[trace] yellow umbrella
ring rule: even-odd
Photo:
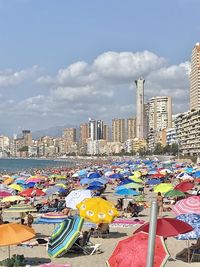
[[[9,202],[20,201],[25,200],[25,198],[20,196],[9,196],[4,198],[3,197],[2,202]]]
[[[23,192],[23,189],[20,185],[16,184],[11,184],[9,187],[13,189],[21,192],[22,190]]]
[[[163,193],[167,192],[173,189],[173,185],[168,183],[162,183],[154,187],[154,192],[156,192],[159,193],[157,192]]]
[[[139,171],[134,171],[134,175],[133,176],[138,178],[141,177],[141,172]]]
[[[110,202],[101,198],[95,197],[97,198],[87,198],[85,199],[76,206],[79,211],[81,217],[90,221],[97,224],[98,223],[111,223],[116,216],[118,216],[118,212],[114,205]]]
[[[133,175],[134,176],[129,176],[129,180],[130,179],[137,183],[144,183],[143,180],[142,180],[139,178]]]
[[[67,188],[67,186],[61,183],[55,185],[58,186],[59,186],[65,189]]]

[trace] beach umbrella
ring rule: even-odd
[[[187,223],[174,218],[158,218],[157,221],[156,235],[158,235],[166,238],[169,237],[176,236],[183,233],[187,233],[193,230],[193,227],[189,224]],[[142,231],[148,233],[149,231],[149,223],[145,223],[145,224],[138,228],[134,233],[134,234]]]
[[[131,180],[132,179],[126,178],[122,180],[121,181],[119,185],[123,185],[126,184],[134,182]]]
[[[37,209],[33,208],[32,206],[26,205],[14,205],[6,209],[4,209],[4,212],[10,212],[14,213],[19,212],[19,213],[24,212],[37,212]]]
[[[80,230],[81,231],[83,223],[84,220],[78,216],[73,216],[75,217],[69,217],[64,221],[56,227],[51,236],[48,245],[48,255],[53,258],[57,257],[58,256],[64,252],[67,252],[72,246],[75,242],[79,235]]]
[[[38,178],[30,178],[32,177],[28,178],[26,182],[27,184],[30,183],[39,183],[44,179]]]
[[[38,217],[37,223],[48,224],[55,224],[60,223],[62,222],[68,218],[68,216],[63,214],[64,213],[54,212],[51,212],[44,214],[39,218]]]
[[[91,179],[96,178],[102,177],[101,176],[99,173],[95,172],[90,172],[89,174],[88,172],[87,178]]]
[[[84,178],[80,180],[80,184],[82,185],[89,184],[90,183],[90,179],[86,178]]]
[[[178,201],[172,208],[172,210],[177,216],[181,214],[192,213],[200,214],[200,196],[192,196]]]
[[[194,184],[190,182],[183,182],[179,183],[178,185],[176,185],[174,189],[184,192],[186,192],[190,190],[194,187]]]
[[[148,247],[148,234],[143,232],[141,232],[134,235],[133,236],[120,241],[119,242],[116,247],[114,251],[109,259],[107,263],[107,266],[112,267],[146,267],[146,263]],[[155,249],[153,266],[155,267],[159,267],[164,266],[164,265],[169,257],[170,256],[165,245],[163,238],[160,236],[156,236],[155,241]]]
[[[95,181],[91,181],[93,182],[89,183],[89,186],[92,186],[103,187],[103,184],[101,182]]]
[[[72,208],[73,209],[77,209],[76,206],[78,204],[84,200],[86,198],[90,198],[92,197],[91,192],[90,190],[74,190],[70,192],[65,198],[66,203],[66,207]]]
[[[14,180],[14,179],[10,177],[6,179],[3,183],[4,185],[8,185],[12,183]]]
[[[94,182],[99,182],[104,185],[108,183],[108,179],[105,177],[101,177],[99,178],[89,179],[89,183]]]
[[[54,186],[47,188],[46,192],[45,190],[46,197],[48,197],[52,195],[58,193],[56,192],[60,192],[59,191],[62,187],[55,185],[57,186]]]
[[[120,185],[116,187],[115,186],[115,191],[117,191],[125,189],[136,189],[141,188],[143,187],[139,184],[133,183],[129,183],[131,184]]]
[[[0,191],[0,198],[3,198],[8,197],[13,195],[9,192],[5,191]]]
[[[17,191],[20,191],[20,193],[23,189],[20,185],[16,184],[11,184],[9,187]]]
[[[43,196],[45,195],[45,191],[44,193],[41,189],[34,188],[30,188],[28,189],[27,189],[21,192],[20,195],[23,196],[27,197],[38,196]]]
[[[76,206],[79,211],[80,216],[87,220],[88,220],[95,223],[111,223],[116,216],[118,216],[118,212],[113,203],[98,197],[94,197],[96,198],[87,198],[81,202]]]
[[[12,193],[14,190],[6,185],[2,184],[0,184],[0,191],[7,192],[8,192]]]
[[[151,185],[157,185],[161,183],[162,182],[158,179],[149,179],[146,183],[146,184]]]
[[[15,180],[15,184],[24,184],[26,182],[25,178],[18,178]]]
[[[65,189],[68,187],[64,184],[62,183],[58,183],[60,184],[56,184],[55,186],[59,186]]]
[[[8,196],[2,199],[2,202],[10,202],[21,201],[25,200],[25,198],[17,195],[13,195],[15,196]]]
[[[0,246],[9,246],[9,259],[10,257],[10,245],[15,245],[24,242],[33,238],[34,236],[35,238],[35,231],[31,228],[30,227],[19,224],[13,223],[10,223],[6,224],[0,225]]]
[[[130,189],[125,189],[127,188],[123,189],[122,189],[115,191],[115,194],[119,195],[130,196],[138,196],[139,194],[136,190]]]
[[[144,183],[144,181],[138,177],[134,176],[129,176],[129,180],[130,179],[135,182],[138,183]]]
[[[200,214],[196,214],[192,213],[193,214],[182,214],[176,217],[176,219],[180,220],[187,223],[193,227],[193,231],[183,234],[178,235],[177,238],[179,240],[198,240],[196,239],[200,238]]]
[[[110,175],[109,174],[109,178],[115,179],[119,179],[123,178],[123,175],[120,173],[114,173]]]
[[[173,188],[172,184],[166,183],[162,183],[154,187],[154,192],[158,192],[157,193],[159,192],[164,193],[169,191],[173,189]]]
[[[181,197],[185,197],[185,194],[182,192],[178,190],[173,189],[169,191],[164,194],[164,197],[168,198]]]
[[[194,179],[194,178],[186,173],[182,173],[184,172],[180,173],[176,176],[176,178],[186,181],[186,180],[191,181],[195,180]]]
[[[196,171],[193,175],[193,177],[198,178],[200,178],[200,170]]]

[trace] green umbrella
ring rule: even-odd
[[[184,193],[178,190],[172,189],[174,190],[171,190],[165,193],[164,196],[165,197],[172,197],[170,198],[176,197],[180,197],[178,196],[183,197],[186,195]]]
[[[20,212],[18,213],[23,212],[35,212],[38,210],[33,207],[28,205],[14,205],[9,208],[7,209],[4,209],[4,212]]]

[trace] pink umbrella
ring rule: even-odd
[[[71,265],[67,264],[60,264],[48,263],[46,264],[41,265],[38,267],[71,267]]]
[[[26,183],[39,183],[43,180],[40,178],[29,178],[31,179],[27,179]]]
[[[12,194],[8,192],[5,191],[1,191],[0,194],[0,198],[4,198],[5,197],[13,195]]]
[[[193,213],[200,214],[200,196],[193,196],[186,198],[179,201],[172,207],[172,211],[177,215],[189,213]]]

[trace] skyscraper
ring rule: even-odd
[[[30,130],[23,130],[22,133],[24,142],[24,146],[31,146],[32,144],[32,135]]]
[[[105,124],[103,126],[103,140],[109,141],[110,140],[110,136],[109,125]]]
[[[143,138],[144,136],[144,85],[145,81],[143,78],[139,78],[141,79],[135,80],[136,88],[136,123],[136,137],[139,138]]]
[[[92,140],[96,140],[96,120],[95,120],[91,118],[89,118],[89,124],[88,122],[89,128],[89,138]]]
[[[115,142],[119,142],[123,143],[125,140],[125,120],[123,119],[113,119],[112,122],[112,141]]]
[[[190,83],[190,110],[196,109],[194,110],[200,109],[200,43],[196,43],[192,51],[191,64]]]
[[[136,119],[134,118],[128,118],[127,121],[127,139],[135,139],[136,137]]]
[[[80,126],[80,142],[82,145],[86,143],[86,141],[89,137],[89,128],[87,123],[82,123]]]
[[[171,128],[172,126],[172,100],[170,96],[157,96],[151,98],[148,103],[149,109],[149,113],[148,117],[149,121],[149,130],[154,131],[160,131],[165,128]]]
[[[97,120],[96,126],[97,124],[96,135],[96,140],[102,140],[103,138],[103,121],[99,120]]]

